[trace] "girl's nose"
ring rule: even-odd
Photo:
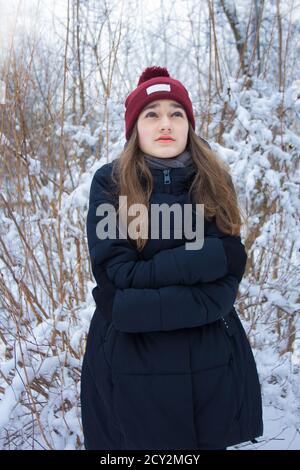
[[[171,128],[171,124],[169,118],[162,118],[160,125],[161,130],[162,129],[166,129],[166,128],[170,129]]]

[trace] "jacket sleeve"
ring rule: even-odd
[[[181,286],[177,285],[153,289],[117,289],[114,300],[112,314],[112,321],[116,329],[123,332],[131,333],[175,330],[185,328],[191,328],[214,322],[230,313],[235,301],[239,284],[237,279],[230,274],[218,280],[210,283],[199,284],[195,286]]]
[[[113,197],[109,195],[110,183],[108,163],[95,172],[91,185],[89,207],[87,218],[87,235],[92,268],[96,282],[100,284],[97,273],[105,265],[108,278],[119,288],[123,289],[130,288],[157,288],[180,284],[191,285],[201,282],[210,282],[223,277],[228,273],[227,259],[222,240],[214,233],[204,238],[204,243],[201,249],[195,250],[186,250],[184,245],[175,248],[159,251],[151,260],[141,260],[138,252],[128,239],[119,237],[118,227],[116,222],[116,237],[101,239],[97,237],[96,230],[97,225],[105,215],[96,215],[97,207],[101,204],[108,203],[116,209]],[[240,244],[240,237],[233,237]]]

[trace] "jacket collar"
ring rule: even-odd
[[[143,157],[152,175],[153,183],[153,191],[158,192],[174,194],[180,194],[185,191],[187,191],[190,184],[191,184],[192,180],[196,173],[196,169],[192,159],[190,149],[186,148],[182,153],[172,158],[159,158],[142,152],[141,156]]]
[[[183,167],[190,165],[194,162],[193,161],[189,147],[184,150],[180,154],[170,158],[162,158],[158,157],[142,152],[141,153],[140,158],[143,158],[147,165],[154,168]]]
[[[196,169],[193,163],[184,167],[175,167],[157,168],[149,167],[153,180],[153,192],[157,192],[168,193],[178,195],[188,190],[196,173]]]

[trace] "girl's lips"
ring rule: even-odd
[[[159,139],[158,142],[163,143],[170,143],[175,141],[171,139],[166,140],[168,139]]]

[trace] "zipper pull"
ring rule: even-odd
[[[171,182],[170,173],[170,169],[165,169],[163,170],[164,176],[164,184],[170,184]]]

